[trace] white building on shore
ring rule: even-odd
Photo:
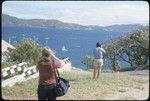
[[[10,49],[14,49],[16,48],[7,42],[3,40],[2,39],[1,46],[1,52],[2,54],[1,58],[2,56],[1,60],[2,58],[1,62],[5,62],[8,58],[7,54],[6,56],[7,51],[8,53]]]

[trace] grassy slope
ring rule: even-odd
[[[69,80],[70,80],[70,84],[71,86],[69,90],[65,96],[57,98],[57,99],[64,100],[84,100],[88,99],[88,100],[92,99],[96,100],[97,99],[99,100],[107,98],[107,95],[111,94],[115,94],[119,92],[121,93],[128,92],[134,89],[137,90],[143,91],[146,93],[148,93],[144,87],[145,84],[148,88],[149,77],[147,76],[141,76],[139,77],[135,76],[131,76],[119,73],[112,73],[114,74],[108,73],[102,73],[98,79],[92,79],[92,72],[85,72],[77,71],[73,71],[71,72],[65,72],[61,74],[63,77]],[[34,79],[30,80],[20,84],[16,84],[16,85],[12,87],[8,87],[2,88],[2,97],[5,99],[24,99],[33,100],[37,99],[37,95],[36,92],[38,79]],[[136,99],[131,96],[132,97],[124,97],[121,99]]]

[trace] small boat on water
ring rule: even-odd
[[[62,50],[63,52],[68,51],[63,44]]]

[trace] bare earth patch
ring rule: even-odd
[[[145,84],[143,84],[144,89],[143,87],[143,89],[139,89],[137,88],[136,90],[136,88],[128,90],[121,90],[123,91],[119,90],[118,92],[114,92],[114,94],[106,94],[106,96],[102,99],[107,100],[144,100],[148,99],[149,95],[149,83]]]

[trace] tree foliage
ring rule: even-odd
[[[42,52],[42,47],[38,44],[37,44],[35,40],[31,38],[28,38],[24,39],[20,42],[19,42],[14,45],[15,49],[10,51],[9,53],[10,59],[9,57],[10,61],[14,61],[19,63],[24,61],[29,63],[31,65],[35,65],[39,60],[42,55],[41,50]]]
[[[142,27],[144,28],[139,28],[139,29],[129,33],[123,36],[120,36],[116,38],[111,39],[106,43],[105,44],[103,48],[107,51],[106,52],[105,59],[111,62],[110,63],[110,64],[113,70],[116,71],[123,70],[124,67],[119,63],[118,62],[118,61],[123,62],[128,62],[126,63],[130,64],[130,70],[141,69],[149,68],[149,27]],[[83,59],[82,63],[83,63],[88,67],[86,68],[90,68],[92,67],[92,63],[93,57],[89,55],[86,55]]]
[[[114,39],[111,39],[105,46],[106,51],[107,53],[106,57],[111,61],[112,66],[114,69],[115,71],[115,67],[116,61],[121,60],[130,64],[131,67],[137,67],[141,65],[146,65],[148,64],[149,66],[149,31],[148,27],[144,27],[146,28],[142,28],[130,33],[131,34],[129,34],[125,36],[121,36]]]
[[[85,55],[87,56],[83,57],[82,63],[86,65],[86,69],[94,68],[93,67],[93,65],[94,57],[90,55]]]

